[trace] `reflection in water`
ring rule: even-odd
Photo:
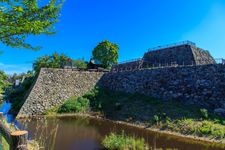
[[[28,129],[30,138],[34,139],[38,141],[41,147],[44,147],[44,149],[55,150],[60,150],[64,149],[67,150],[77,149],[81,150],[92,149],[98,149],[102,148],[99,141],[101,141],[101,137],[98,131],[93,127],[89,125],[89,120],[87,119],[69,119],[69,118],[65,120],[59,119],[54,119],[38,118],[40,119],[21,120],[20,122],[24,126],[20,128],[27,129]]]
[[[127,135],[145,139],[145,141],[149,144],[149,148],[153,150],[165,150],[167,149],[176,150],[224,150],[225,146],[223,145],[207,143],[208,142],[199,142],[195,140],[190,140],[183,138],[179,138],[172,136],[157,133],[125,125],[118,124],[113,122],[99,119],[95,119],[80,117],[71,117],[49,118],[45,118],[47,117],[29,119],[17,121],[13,115],[7,114],[12,104],[4,102],[0,109],[1,112],[4,112],[4,114],[7,118],[8,122],[12,122],[16,124],[20,129],[28,130],[29,134],[29,139],[33,139],[38,141],[43,150],[94,150],[103,149],[101,142],[105,136],[112,132],[117,133],[121,133],[123,132]]]
[[[10,123],[15,122],[15,116],[13,116],[13,115],[8,113],[11,108],[12,104],[10,102],[6,101],[4,101],[0,106],[0,112],[4,112],[3,113],[6,118],[8,123],[9,122]]]
[[[105,136],[109,134],[110,132],[121,133],[123,132],[129,136],[142,137],[146,140],[149,145],[150,149],[162,149],[192,150],[224,150],[225,148],[223,145],[216,144],[214,145],[209,143],[203,142],[196,142],[198,141],[184,139],[157,133],[144,130],[125,125],[123,125],[104,120],[94,119],[79,117],[63,117],[59,118],[44,118],[24,120],[20,121],[23,126],[24,127],[20,127],[29,131],[29,138],[36,139],[44,149],[49,150],[92,150],[103,149],[101,142]]]
[[[0,112],[4,112],[2,113],[7,114],[9,111],[11,107],[11,103],[4,101],[0,108]]]

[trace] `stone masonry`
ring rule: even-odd
[[[42,114],[47,110],[64,102],[69,98],[73,96],[81,96],[96,86],[96,85],[111,89],[113,91],[120,91],[130,93],[138,93],[164,100],[171,99],[181,101],[187,104],[195,104],[214,111],[217,112],[222,112],[225,117],[225,65],[216,63],[212,56],[206,51],[195,46],[195,44],[187,43],[170,47],[163,47],[163,48],[145,53],[143,59],[118,65],[113,68],[111,72],[107,73],[103,72],[83,71],[77,71],[70,69],[41,69],[40,73],[34,86],[21,109],[17,117],[23,117]],[[159,68],[149,67],[147,66],[156,65],[160,62],[166,66],[166,63],[176,62],[177,65]]]
[[[17,116],[20,117],[43,114],[47,110],[64,102],[64,101],[72,96],[80,96],[92,89],[96,85],[111,89],[113,91],[121,91],[131,93],[138,93],[164,100],[172,99],[181,101],[187,104],[195,104],[211,110],[225,110],[225,65],[217,65],[212,65],[191,66],[181,67],[173,67],[153,69],[145,69],[133,71],[115,72],[104,73],[102,72],[74,71],[70,69],[42,69],[37,80],[26,101]]]
[[[125,63],[119,64],[114,66],[112,70],[115,71],[136,70],[140,68],[148,68],[166,66],[180,66],[201,65],[214,64],[216,63],[213,57],[211,56],[209,52],[200,48],[195,45],[195,43],[190,42],[186,42],[178,43],[174,45],[171,45],[162,47],[158,47],[155,49],[151,49],[147,52],[144,55],[142,59]]]
[[[53,107],[63,103],[64,101],[73,96],[81,96],[90,90],[94,88],[94,87],[97,83],[104,73],[105,72],[101,72],[79,71],[74,71],[71,69],[43,69],[45,68],[41,69],[41,70],[37,80],[34,86],[26,100],[19,113],[17,117],[23,117],[42,114],[47,110]]]
[[[197,65],[214,64],[215,62],[213,58],[209,53],[209,52],[199,48],[193,45],[184,44],[184,45],[175,46],[162,49],[153,51],[148,51],[150,52],[145,53],[144,57],[143,57],[146,61],[150,66],[155,65],[155,66],[159,65],[159,64],[163,66],[170,65],[171,63],[179,65]]]
[[[217,109],[219,108],[225,110],[225,65],[219,64],[221,65],[212,64],[214,65],[187,66],[185,67],[172,67],[153,69],[146,69],[131,71],[115,72],[111,72],[106,74],[102,77],[100,82],[101,86],[108,88],[114,91],[121,91],[129,93],[140,93],[148,96],[155,97],[160,99],[165,100],[171,99],[181,101],[187,104],[194,104],[202,106],[203,108],[207,108],[211,110]]]

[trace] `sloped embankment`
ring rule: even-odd
[[[42,68],[37,79],[35,84],[32,89],[24,104],[20,110],[17,116],[18,118],[21,117],[25,117],[35,115],[40,115],[47,110],[57,105],[61,104],[67,99],[73,96],[80,96],[84,95],[87,91],[89,91],[94,88],[97,83],[104,73],[104,72],[81,71],[74,71],[71,69],[52,69]]]

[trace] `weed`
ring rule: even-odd
[[[88,99],[86,98],[81,97],[75,98],[77,97],[73,97],[71,98],[67,101],[60,107],[59,106],[58,113],[71,113],[80,112],[84,112],[88,111],[90,107],[90,103]]]
[[[146,144],[144,139],[142,138],[137,138],[125,135],[124,133],[120,134],[111,133],[111,134],[105,137],[102,143],[105,147],[106,148],[112,150],[116,149],[120,150],[131,149],[143,150],[148,149],[148,145]]]

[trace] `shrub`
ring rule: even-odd
[[[206,109],[200,109],[200,112],[203,118],[207,119],[209,117],[208,112],[208,110]]]
[[[204,121],[203,120],[202,125],[200,129],[201,134],[205,135],[209,135],[213,137],[214,138],[216,138],[221,139],[225,137],[225,127],[222,125],[217,124],[209,121]]]
[[[33,76],[24,75],[26,76],[26,78],[22,84],[20,86],[16,87],[11,86],[8,88],[6,90],[7,99],[9,99],[12,104],[12,106],[10,110],[10,113],[16,115],[17,115],[17,114],[23,105],[26,99],[27,95],[28,93],[29,95],[29,91],[35,79],[35,77]]]
[[[177,120],[176,123],[173,128],[170,129],[174,131],[174,128],[178,129],[176,131],[185,134],[189,134],[201,136],[206,137],[210,137],[218,139],[222,139],[225,138],[225,126],[212,121],[206,121],[208,120],[203,121],[199,121],[192,119],[180,119],[182,120]]]
[[[165,126],[169,129],[173,129],[174,127],[174,125],[171,119],[172,118],[166,117],[165,122]]]
[[[153,122],[158,125],[160,120],[160,117],[158,115],[154,115],[153,118]]]
[[[102,92],[104,92],[104,90],[99,88],[100,87],[95,87],[95,88],[84,95],[83,97],[89,99],[91,108],[94,110],[99,111],[97,110],[102,110],[102,102],[100,97],[99,99],[100,91],[102,96]]]
[[[225,127],[219,126],[220,125],[215,125],[212,129],[212,135],[214,138],[221,139],[225,138]]]
[[[200,133],[204,135],[207,135],[211,133],[213,125],[211,122],[207,122],[205,120],[202,124],[202,125],[199,129]]]
[[[128,149],[132,149],[143,150],[148,149],[148,145],[146,144],[144,139],[142,138],[137,138],[129,136],[126,136],[124,133],[120,134],[111,133],[111,134],[105,137],[102,143],[105,148],[112,150],[116,149],[121,150]]]
[[[90,104],[88,99],[87,98],[79,97],[77,98],[73,97],[71,98],[62,105],[58,110],[59,113],[69,113],[84,112],[88,111],[89,107],[90,109]]]
[[[94,89],[86,93],[83,97],[88,99],[91,100],[95,100],[99,92],[99,88],[97,87],[94,88]]]

